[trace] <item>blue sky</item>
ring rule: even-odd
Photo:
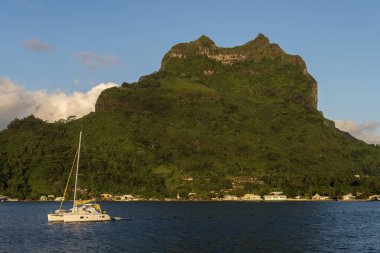
[[[259,1],[237,0],[198,0],[186,1],[182,0],[96,1],[62,1],[2,0],[0,4],[0,29],[1,33],[0,54],[0,78],[6,78],[30,91],[43,89],[47,92],[64,92],[69,94],[75,91],[85,92],[100,83],[134,81],[140,76],[150,73],[158,69],[163,56],[175,43],[191,41],[204,34],[214,40],[218,46],[228,47],[242,44],[255,38],[258,33],[263,33],[273,42],[278,44],[288,53],[301,55],[307,64],[309,72],[315,77],[319,86],[319,108],[327,118],[353,121],[365,127],[372,123],[371,131],[378,132],[380,100],[380,81],[378,73],[380,69],[380,1],[280,0]]]

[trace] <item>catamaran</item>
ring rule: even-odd
[[[78,222],[101,221],[108,221],[112,218],[104,211],[102,211],[100,205],[96,203],[94,203],[95,199],[85,200],[77,200],[77,188],[78,178],[79,164],[80,154],[82,135],[82,131],[80,131],[78,149],[76,153],[65,189],[63,198],[60,205],[60,208],[53,213],[48,214],[48,222]],[[73,206],[70,210],[66,210],[62,209],[62,204],[65,199],[69,182],[74,165],[76,159],[76,169],[75,182],[74,195]]]

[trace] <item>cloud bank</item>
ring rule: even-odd
[[[359,123],[354,122],[356,121],[346,120],[334,120],[336,127],[343,131],[348,132],[355,137],[364,141],[368,143],[376,144],[380,144],[380,132],[377,130],[380,130],[380,122],[372,121],[373,122]]]
[[[29,39],[31,40],[27,40],[23,41],[23,43],[24,47],[33,52],[44,52],[51,51],[53,50],[52,46],[46,43],[41,41],[38,39]]]
[[[95,68],[103,66],[122,67],[122,65],[120,61],[117,57],[110,55],[108,55],[102,56],[94,52],[88,51],[81,51],[83,52],[78,52],[74,54],[81,62],[83,65],[89,68]]]
[[[0,78],[0,130],[6,128],[7,124],[16,117],[21,118],[32,114],[51,123],[60,119],[65,119],[69,116],[74,115],[79,118],[87,114],[95,109],[95,103],[102,90],[118,85],[114,83],[101,83],[86,92],[76,92],[69,94],[62,92],[56,92],[50,93],[44,90],[30,91],[15,83],[8,79],[4,79]]]

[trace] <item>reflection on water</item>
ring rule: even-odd
[[[339,202],[304,202],[262,203],[224,202],[142,202],[138,203],[114,202],[106,202],[101,204],[111,215],[123,217],[122,221],[111,222],[66,224],[59,223],[53,224],[47,223],[47,213],[55,209],[57,203],[0,203],[0,216],[3,220],[0,224],[0,252],[76,252],[85,250],[91,252],[254,252],[333,252],[340,251],[344,252],[365,251],[380,252],[380,202],[343,203]]]

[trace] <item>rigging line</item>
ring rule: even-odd
[[[68,186],[73,170],[74,166],[75,166],[75,162],[77,158],[78,154],[78,149],[79,149],[78,147],[72,164],[68,179],[66,185],[64,192],[63,198],[60,204],[60,208],[58,209],[61,209],[63,202],[65,199],[66,194]]]

